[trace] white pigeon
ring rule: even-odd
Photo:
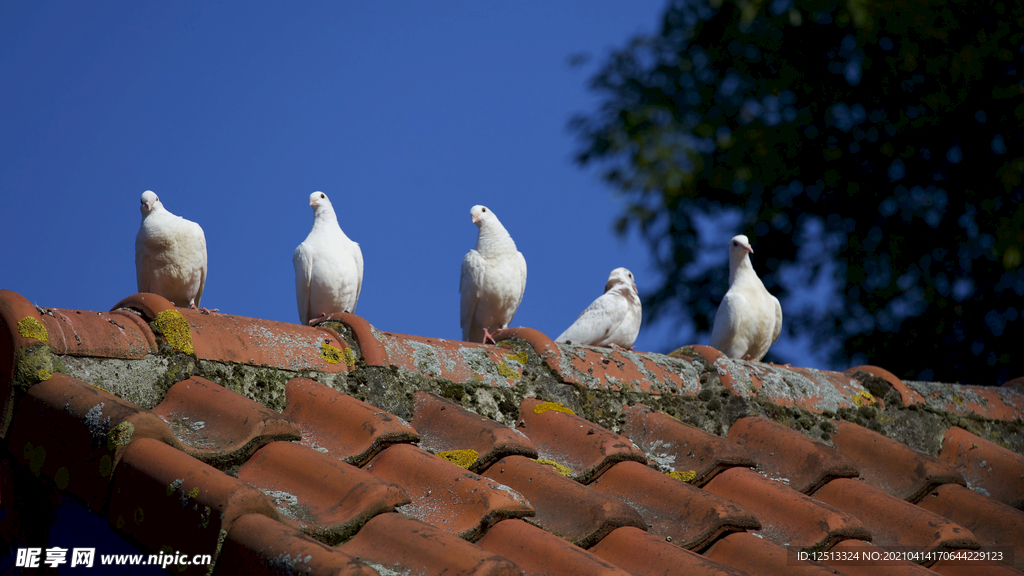
[[[477,205],[470,210],[472,222],[478,226],[479,232],[476,246],[466,254],[462,262],[460,282],[461,306],[461,324],[464,341],[495,342],[490,332],[508,327],[520,304],[525,290],[527,271],[525,258],[517,249],[515,243],[494,213],[486,207]]]
[[[605,292],[588,306],[571,326],[556,338],[556,342],[562,342],[581,345],[631,349],[637,337],[641,325],[642,309],[633,275],[628,269],[620,267],[611,272],[605,287]]]
[[[354,312],[359,298],[363,276],[363,258],[359,245],[348,238],[339,226],[336,214],[328,197],[322,192],[317,191],[310,195],[309,203],[315,213],[312,228],[305,240],[293,252],[298,312],[303,325],[332,313],[341,312]]]
[[[204,232],[198,224],[175,215],[166,210],[155,192],[146,190],[141,197],[142,222],[136,238],[136,270],[138,291],[159,294],[177,306],[198,309],[203,294],[207,271],[207,250]]]
[[[716,314],[710,342],[711,346],[719,350],[729,357],[760,361],[780,335],[782,323],[782,312],[779,300],[769,293],[753,269],[749,256],[753,251],[745,234],[731,238],[729,250],[729,288]]]

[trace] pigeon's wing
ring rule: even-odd
[[[780,302],[776,297],[772,296],[772,300],[774,304],[775,323],[774,328],[774,332],[772,338],[773,345],[780,335],[782,326],[782,312]]]
[[[310,297],[311,281],[313,266],[313,256],[310,252],[309,248],[303,243],[298,246],[293,254],[293,263],[295,271],[296,297],[300,320],[303,324],[307,324],[311,316],[310,305]]]
[[[469,335],[472,329],[472,324],[479,302],[479,292],[485,271],[485,262],[483,258],[474,248],[468,252],[462,262],[459,291],[461,296],[460,301],[460,323],[463,333],[463,339],[468,341]]]
[[[139,293],[150,292],[151,266],[151,260],[147,250],[141,237],[137,237],[136,242],[136,258],[135,258],[137,282],[137,288]]]
[[[527,276],[527,267],[525,259],[521,252],[517,252],[518,259],[517,263],[521,272],[521,277],[522,281],[520,289],[520,294],[517,303],[517,308],[522,301],[525,291]],[[513,315],[514,317],[514,310]]]
[[[586,308],[572,325],[555,340],[559,342],[569,341],[578,345],[603,345],[604,341],[610,336],[626,317],[630,304],[626,299],[618,295],[607,293],[598,298]]]
[[[195,304],[197,308],[200,306],[200,302],[204,291],[208,268],[208,255],[205,237],[205,235],[201,227],[197,224],[194,224],[198,234],[198,238],[201,250],[201,274],[199,286],[195,298]]]
[[[728,291],[725,296],[716,313],[710,341],[711,346],[725,353],[735,339],[740,322],[740,316],[747,300],[734,291]]]
[[[361,289],[363,278],[363,257],[358,243],[352,242],[353,250],[353,255],[356,265],[356,301],[351,312],[354,313],[361,293]]]

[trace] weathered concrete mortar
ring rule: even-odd
[[[438,375],[445,373],[443,354],[435,354],[425,346],[416,350],[420,372],[397,366],[369,366],[364,362],[352,335],[341,331],[340,336],[351,344],[357,359],[351,372],[330,373],[201,360],[161,344],[159,352],[137,361],[53,355],[53,364],[71,376],[103,388],[148,410],[160,403],[170,386],[191,376],[201,376],[280,412],[286,405],[284,391],[287,381],[298,376],[313,379],[407,420],[413,417],[413,392],[428,390],[496,421],[514,427],[520,402],[527,396],[561,403],[584,417],[612,431],[621,432],[623,406],[641,403],[713,434],[724,436],[736,418],[761,415],[830,445],[834,420],[847,419],[936,457],[945,431],[954,424],[1018,453],[1024,453],[1024,423],[996,421],[975,415],[961,416],[927,404],[904,406],[898,394],[887,381],[861,372],[853,376],[885,405],[884,410],[877,405],[818,412],[780,405],[773,400],[785,386],[808,384],[796,373],[792,383],[765,383],[760,391],[745,388],[739,395],[721,384],[721,371],[702,359],[693,359],[682,375],[686,384],[679,394],[662,389],[660,394],[641,391],[626,385],[619,392],[600,386],[596,380],[583,385],[564,383],[527,342],[516,337],[502,342],[523,369],[514,386],[493,383],[494,377],[459,383]],[[484,375],[499,371],[495,363],[482,356],[474,368]],[[636,355],[656,362],[670,358],[662,355]],[[927,383],[912,383],[924,390]]]

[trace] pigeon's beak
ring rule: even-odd
[[[315,207],[317,203],[317,200],[315,199],[311,199],[310,201],[310,205],[311,207]]]
[[[638,295],[638,291],[637,287],[635,283],[632,283],[632,288],[634,292],[634,293]]]
[[[753,252],[752,247],[748,244],[744,244],[743,247],[748,253],[753,254]]]
[[[480,216],[476,214],[472,214],[474,215],[471,215],[471,220],[473,224],[478,224],[480,219]]]

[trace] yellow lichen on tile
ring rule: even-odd
[[[343,358],[346,365],[350,367],[354,366],[356,362],[355,356],[351,348],[345,348],[343,352]]]
[[[552,460],[540,459],[535,460],[540,464],[541,464],[551,469],[561,475],[567,477],[571,476],[571,471],[569,468],[562,464]]]
[[[502,354],[506,358],[515,361],[521,364],[526,364],[529,359],[529,354],[525,351],[521,351],[515,354]]]
[[[188,497],[192,499],[196,498],[199,494],[199,489],[198,487],[194,487],[193,489],[188,492]]]
[[[678,471],[668,472],[665,474],[677,480],[688,483],[692,482],[697,476],[696,472],[692,470],[687,471]]]
[[[329,363],[335,364],[340,363],[343,359],[342,350],[333,346],[326,340],[321,343],[319,356]]]
[[[40,382],[49,380],[52,376],[52,373],[48,370],[44,369],[40,369],[37,373],[37,377]]]
[[[69,472],[68,468],[61,466],[58,470],[54,477],[55,484],[59,490],[66,490],[69,480]]]
[[[465,469],[469,469],[478,459],[478,452],[472,449],[464,449],[460,450],[453,450],[440,452],[435,455]]]
[[[24,459],[28,462],[30,470],[34,476],[38,476],[46,459],[46,449],[42,446],[35,446],[29,442],[26,442],[24,449]]]
[[[189,354],[193,354],[194,350],[190,328],[184,317],[176,310],[166,310],[157,314],[153,324],[172,348],[185,352]]]
[[[517,380],[521,378],[521,375],[516,371],[509,367],[507,363],[502,362],[497,365],[497,372],[502,376],[513,380]]]
[[[101,458],[99,462],[99,472],[102,477],[107,477],[111,475],[112,469],[112,460],[109,455],[104,454]]]
[[[19,321],[17,325],[19,334],[24,337],[37,339],[42,342],[48,342],[48,333],[44,325],[33,317],[29,316]]]
[[[113,427],[108,434],[107,439],[107,447],[112,450],[119,446],[127,445],[131,440],[134,430],[134,425],[130,422],[124,421]]]
[[[856,406],[861,407],[870,405],[875,403],[875,397],[869,392],[865,390],[862,390],[853,395],[852,400]]]
[[[555,411],[575,415],[575,412],[569,408],[557,402],[546,402],[539,404],[532,409],[535,414],[541,414],[548,411]]]

